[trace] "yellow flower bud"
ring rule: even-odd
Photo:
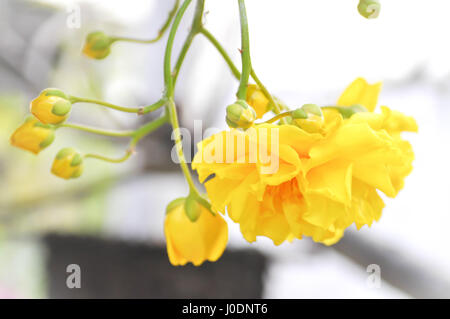
[[[83,159],[81,155],[75,150],[71,148],[65,148],[60,150],[56,156],[52,167],[51,172],[55,175],[64,179],[76,178],[80,177],[83,171]]]
[[[364,17],[368,19],[374,19],[378,17],[380,12],[381,6],[378,0],[360,0],[358,6],[358,10],[360,14]]]
[[[322,127],[324,123],[324,118],[320,107],[314,104],[305,104],[299,109],[294,110],[291,115],[292,115],[292,124],[297,126],[310,133],[316,133],[320,132]]]
[[[258,119],[263,117],[264,114],[270,109],[269,106],[269,101],[261,90],[257,85],[253,84],[249,84],[247,88],[247,92],[246,99],[247,102],[255,111]]]
[[[244,100],[239,100],[234,103],[228,106],[227,109],[226,121],[229,126],[233,128],[241,128],[246,129],[252,126],[256,118],[256,114],[253,108],[249,106]]]
[[[170,203],[167,208],[164,229],[167,245],[167,250],[170,262],[173,266],[184,265],[189,262],[197,266],[201,265],[204,261],[208,260],[213,262],[220,258],[224,251],[228,240],[228,229],[227,224],[220,214],[213,215],[208,209],[199,203],[196,206],[198,216],[195,222],[191,221],[186,212],[186,198],[179,198]]]
[[[43,124],[33,117],[29,117],[11,136],[10,141],[12,145],[29,151],[35,154],[37,154],[52,143],[55,137],[53,128],[49,125]]]
[[[42,91],[39,96],[30,103],[30,109],[32,114],[44,124],[59,124],[65,121],[69,115],[72,107],[72,104],[66,94],[60,90],[56,89],[47,89]]]
[[[114,39],[110,37],[103,32],[99,31],[88,34],[83,50],[83,53],[88,57],[95,59],[104,59],[110,54],[111,50],[111,45],[114,41]]]

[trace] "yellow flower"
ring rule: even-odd
[[[343,235],[346,228],[354,223],[359,228],[380,218],[384,204],[377,191],[383,191],[387,196],[394,197],[403,186],[404,178],[410,173],[414,156],[411,145],[400,137],[401,131],[417,131],[417,126],[413,118],[383,107],[381,113],[357,112],[348,118],[335,110],[325,110],[321,132],[311,133],[293,125],[282,125],[264,124],[253,127],[244,132],[237,130],[219,133],[199,143],[199,150],[194,159],[193,168],[198,171],[200,181],[204,182],[214,210],[228,213],[231,219],[239,224],[243,237],[252,243],[258,236],[270,237],[277,246],[287,239],[309,237],[315,241],[330,245],[338,241]],[[343,107],[357,105],[373,110],[377,101],[380,85],[369,85],[362,78],[350,84],[337,103]],[[277,168],[267,171],[268,166]]]
[[[195,222],[192,222],[185,212],[185,199],[181,198],[174,201],[168,206],[165,220],[164,229],[167,245],[167,251],[171,264],[175,266],[180,265],[184,265],[188,262],[192,262],[196,266],[201,265],[204,261],[208,260],[213,262],[220,258],[224,251],[228,240],[228,229],[227,224],[223,218],[218,214],[213,215],[208,209],[200,205],[199,206],[200,211]]]
[[[59,124],[65,121],[69,115],[72,105],[68,97],[61,90],[55,89],[47,89],[42,91],[39,96],[30,103],[30,109],[32,114],[44,124]]]
[[[36,119],[29,117],[25,121],[11,136],[10,141],[12,145],[29,151],[35,154],[37,154],[44,149],[50,145],[53,141],[55,137],[53,128],[51,126],[42,124]]]
[[[257,119],[262,118],[265,113],[269,111],[269,101],[261,90],[257,85],[253,84],[249,84],[247,88],[247,93],[246,100],[247,102],[256,112]]]
[[[71,179],[80,177],[83,171],[83,159],[81,155],[75,150],[71,148],[65,148],[60,150],[56,156],[51,170],[52,173],[57,176],[64,179]]]
[[[83,53],[88,57],[95,59],[104,59],[110,54],[111,50],[110,46],[115,41],[104,33],[100,31],[96,31],[98,32],[93,32],[88,35],[83,49]]]

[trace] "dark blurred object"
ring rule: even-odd
[[[45,237],[44,241],[49,251],[47,264],[49,297],[54,298],[261,298],[263,289],[263,277],[266,267],[267,261],[264,256],[253,250],[226,251],[219,261],[214,263],[207,262],[200,267],[190,265],[182,267],[174,267],[170,264],[164,247],[160,247],[114,240],[108,240],[91,237],[80,237],[51,234]],[[78,264],[81,269],[81,288],[69,289],[66,285],[67,277],[71,274],[66,272],[66,267],[71,264]]]

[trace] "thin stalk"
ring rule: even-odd
[[[132,137],[135,133],[135,131],[118,131],[104,130],[96,128],[81,125],[70,123],[65,123],[57,125],[57,128],[70,128],[87,132],[91,133],[105,136],[118,137]]]
[[[251,71],[251,63],[250,52],[249,37],[248,24],[246,11],[245,4],[244,0],[238,0],[240,16],[241,34],[241,53],[242,67],[242,71],[240,79],[240,84],[236,95],[238,99],[246,100],[246,95],[248,82]]]
[[[112,37],[113,42],[120,41],[131,42],[136,43],[147,44],[154,43],[160,40],[170,25],[177,11],[179,6],[180,0],[176,0],[172,9],[169,13],[167,18],[165,22],[158,32],[157,36],[155,38],[148,40],[142,40],[133,38],[123,37]]]

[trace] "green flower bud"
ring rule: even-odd
[[[83,50],[83,53],[87,56],[91,58],[98,59],[104,59],[109,55],[111,50],[110,46],[114,41],[114,39],[110,37],[103,32],[99,31],[90,33],[87,37]]]
[[[324,118],[320,107],[314,104],[304,104],[301,108],[294,110],[291,114],[292,120],[292,124],[293,124],[310,133],[316,133],[321,131],[322,126],[324,122]]]
[[[374,19],[378,17],[380,12],[381,6],[378,0],[360,0],[358,6],[358,10],[360,14],[364,17],[368,19]]]
[[[233,128],[241,128],[246,129],[252,126],[256,118],[256,113],[253,108],[248,105],[245,100],[239,100],[234,103],[228,106],[227,109],[226,121],[229,126]]]

